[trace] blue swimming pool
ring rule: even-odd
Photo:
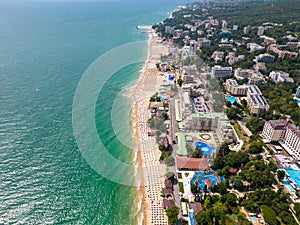
[[[169,81],[174,81],[175,80],[175,76],[173,75],[168,74],[170,75],[167,76]]]
[[[233,103],[237,102],[237,99],[231,96],[226,96],[226,98],[229,102],[233,104]]]
[[[259,220],[255,217],[252,217],[252,221],[255,223],[259,222],[257,221]]]
[[[216,150],[216,147],[208,145],[207,143],[201,142],[196,142],[195,145],[196,147],[201,148],[202,152],[201,152],[203,156],[209,156],[213,153],[212,152]]]
[[[212,186],[216,185],[218,181],[218,177],[216,175],[216,171],[211,171],[207,173],[201,172],[196,172],[190,183],[191,183],[192,186],[197,180],[199,185],[199,186],[201,190],[203,190],[205,186],[206,182],[206,180],[210,180],[212,185]],[[223,184],[225,181],[223,177],[220,177],[220,180]]]
[[[294,190],[294,189],[285,178],[282,180],[282,182],[292,193]]]
[[[225,180],[223,176],[220,176],[220,181],[223,183],[225,183]]]
[[[285,170],[288,175],[289,175],[290,179],[290,180],[294,181],[297,185],[299,188],[300,186],[300,174],[299,170],[294,167],[286,169]]]
[[[195,225],[195,212],[189,212],[190,223],[191,225]]]

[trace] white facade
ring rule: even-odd
[[[228,25],[227,21],[223,20],[225,21],[222,21],[222,29],[226,29]]]
[[[231,77],[232,75],[232,67],[223,67],[216,65],[212,68],[212,76],[215,78],[220,78]]]
[[[264,34],[264,28],[265,27],[262,26],[258,27],[258,30],[257,35],[260,36]]]
[[[281,120],[275,121],[277,120],[272,120],[270,121],[266,121],[262,132],[264,138],[269,142],[274,141],[278,141],[282,139],[285,131],[285,129],[287,122],[286,120]]]
[[[248,86],[244,85],[238,85],[237,81],[232,79],[227,79],[226,82],[226,90],[231,94],[237,96],[245,96],[247,94]]]
[[[300,130],[292,124],[289,124],[286,128],[285,134],[281,142],[282,145],[285,149],[291,156],[297,160],[300,160]]]
[[[264,47],[259,45],[255,43],[247,43],[247,48],[250,49],[250,53],[251,52],[264,49]]]
[[[244,34],[249,34],[250,28],[250,26],[245,26],[243,29]]]
[[[190,54],[192,55],[196,55],[197,49],[198,49],[197,42],[194,40],[190,40]]]
[[[289,73],[288,73],[281,71],[274,71],[270,72],[269,76],[273,81],[277,83],[284,82],[289,82],[293,83],[294,81],[293,79],[289,77]]]
[[[271,121],[267,121],[264,126],[262,134],[263,134],[263,136],[268,142],[273,141],[279,141],[283,148],[295,159],[299,161],[300,159],[300,129],[294,125],[289,121],[283,120],[273,120]]]
[[[249,94],[249,92],[248,91],[247,98],[247,102],[248,108],[251,114],[254,115],[259,115],[268,110],[269,108],[269,106],[265,98],[262,96],[258,94]]]

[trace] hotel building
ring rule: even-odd
[[[270,121],[266,121],[262,133],[267,142],[274,141],[279,141],[279,142],[286,151],[295,159],[299,161],[300,161],[300,129],[293,124],[289,121],[283,120],[272,120]]]
[[[246,85],[238,85],[237,81],[232,79],[227,79],[226,82],[226,86],[225,86],[227,91],[231,94],[237,96],[245,96],[247,94],[248,86]]]
[[[212,72],[211,72],[213,77],[219,79],[217,78],[222,78],[231,77],[232,75],[232,71],[233,71],[232,67],[222,67],[218,65],[214,65],[216,66],[212,67]]]
[[[269,120],[271,121],[266,121],[262,133],[267,142],[276,141],[277,141],[283,138],[285,129],[286,125],[287,127],[288,121],[286,120]]]
[[[259,115],[268,110],[269,108],[269,106],[265,98],[262,96],[258,94],[252,94],[248,92],[247,96],[247,100],[248,108],[251,114],[254,115]]]
[[[294,158],[299,161],[300,159],[300,130],[296,126],[292,124],[288,124],[286,128],[284,136],[280,142],[284,149]]]
[[[254,115],[259,115],[264,112],[268,110],[269,106],[265,98],[263,97],[261,92],[259,88],[255,85],[238,85],[236,80],[231,79],[227,79],[226,82],[226,90],[231,94],[237,96],[247,96],[247,102],[248,108],[251,114]]]

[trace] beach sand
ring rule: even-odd
[[[134,98],[135,115],[134,115],[137,125],[135,126],[136,132],[136,136],[138,140],[138,155],[136,164],[143,168],[143,179],[142,184],[138,191],[142,194],[142,200],[140,210],[137,214],[136,219],[136,224],[142,225],[157,224],[161,225],[168,224],[164,211],[162,203],[162,199],[158,193],[163,186],[165,171],[164,165],[160,165],[158,160],[160,153],[154,137],[148,137],[147,133],[149,130],[147,122],[150,117],[150,113],[148,109],[150,97],[154,94],[159,91],[160,84],[164,78],[158,74],[159,72],[156,67],[156,63],[159,63],[161,59],[161,55],[168,55],[168,48],[159,42],[158,41],[158,37],[153,29],[148,26],[143,26],[142,28],[147,30],[149,34],[148,49],[148,56],[140,76],[135,85]]]

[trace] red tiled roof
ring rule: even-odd
[[[236,173],[237,171],[238,170],[234,168],[230,168],[229,171],[231,173]]]
[[[176,160],[177,168],[180,169],[197,170],[205,170],[209,169],[209,164],[207,159],[205,158],[191,158],[177,157]]]
[[[202,205],[202,204],[198,202],[194,203],[196,204],[196,214],[202,211],[203,210]]]

